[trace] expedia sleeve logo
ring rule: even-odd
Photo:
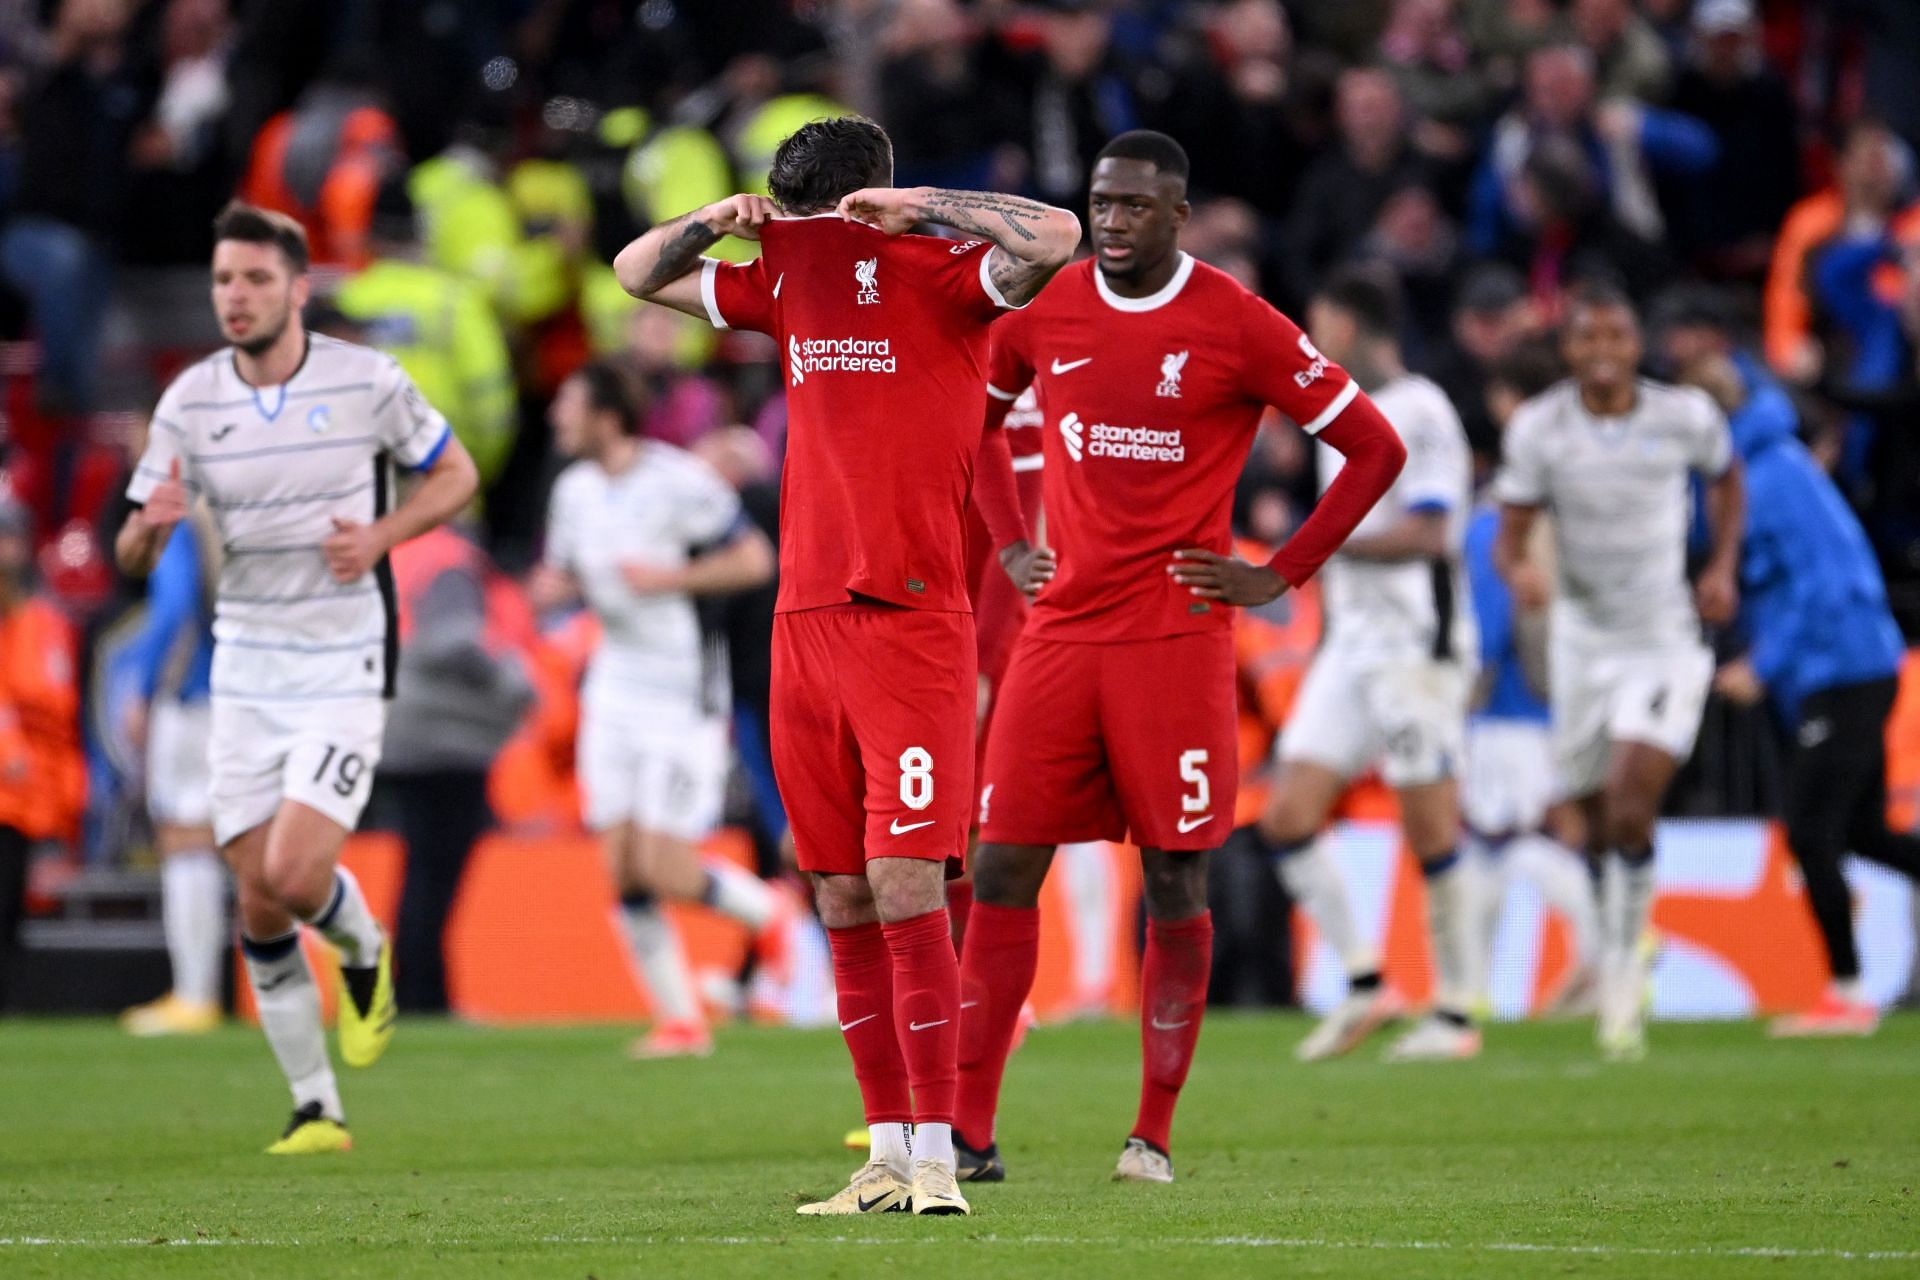
[[[898,371],[898,358],[891,353],[890,339],[842,338],[802,339],[790,334],[788,348],[790,385],[801,386],[809,375],[821,373],[892,374]]]
[[[1329,366],[1329,362],[1325,356],[1321,354],[1305,334],[1300,334],[1298,340],[1298,345],[1302,354],[1309,362],[1305,369],[1295,372],[1293,379],[1299,388],[1304,389],[1324,377]]]

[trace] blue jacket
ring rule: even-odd
[[[1550,720],[1549,708],[1530,687],[1518,651],[1513,623],[1514,609],[1510,591],[1494,566],[1493,551],[1499,524],[1498,509],[1485,504],[1471,517],[1466,534],[1464,559],[1479,630],[1482,669],[1490,678],[1489,697],[1476,718],[1491,720],[1519,720],[1544,724]]]
[[[1902,639],[1890,610],[1880,569],[1857,518],[1796,436],[1797,414],[1785,392],[1755,361],[1739,357],[1749,400],[1730,417],[1731,432],[1746,467],[1747,525],[1742,554],[1742,622],[1752,642],[1749,657],[1779,713],[1791,724],[1797,720],[1801,700],[1818,691],[1896,675],[1903,656]]]
[[[193,521],[183,521],[177,525],[148,581],[148,608],[139,634],[130,642],[127,653],[140,694],[149,701],[157,696],[170,696],[186,702],[209,697],[213,638],[202,585],[202,564]],[[191,644],[184,668],[177,668],[177,680],[170,680],[175,655]]]

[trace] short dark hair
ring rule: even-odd
[[[1495,363],[1489,372],[1489,382],[1511,388],[1524,399],[1530,399],[1546,391],[1566,375],[1565,365],[1556,346],[1545,336],[1536,336],[1522,341]]]
[[[768,176],[768,193],[785,213],[808,214],[833,208],[845,194],[889,181],[893,152],[889,137],[878,123],[858,114],[811,121],[783,140],[776,151]]]
[[[213,228],[214,242],[233,241],[271,245],[279,249],[297,276],[308,270],[310,258],[307,235],[300,223],[288,215],[235,200],[227,204],[215,218]]]
[[[575,372],[586,391],[589,404],[595,411],[613,413],[618,419],[624,434],[634,436],[640,433],[642,414],[642,399],[634,380],[617,360],[603,357],[592,360],[580,366]]]
[[[1184,185],[1190,175],[1190,163],[1186,152],[1179,142],[1167,134],[1153,130],[1137,129],[1121,133],[1109,140],[1095,158],[1095,163],[1108,159],[1132,160],[1150,164],[1161,174],[1177,178]]]
[[[1352,315],[1362,331],[1373,337],[1397,338],[1402,330],[1404,306],[1400,283],[1392,269],[1378,263],[1363,263],[1342,268],[1334,272],[1319,286],[1315,296]]]
[[[1576,313],[1583,310],[1624,309],[1638,322],[1638,312],[1626,291],[1616,282],[1603,276],[1594,276],[1579,281],[1566,290],[1562,314],[1569,323]]]

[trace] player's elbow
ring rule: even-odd
[[[650,265],[645,259],[651,256],[642,248],[645,237],[629,242],[617,253],[613,265],[615,276],[622,289],[631,296],[638,298],[647,297],[642,291],[642,285],[647,277]]]
[[[765,586],[774,579],[777,563],[776,555],[770,540],[757,528],[752,528],[738,540],[737,549],[741,564],[742,588],[749,589]]]
[[[447,507],[456,512],[463,509],[474,500],[479,490],[480,478],[477,465],[471,454],[457,438],[451,438],[431,469],[435,477],[441,477],[447,493]]]
[[[1069,263],[1078,249],[1082,236],[1081,222],[1070,210],[1051,207],[1039,230],[1036,245],[1041,260],[1051,270],[1057,270]]]

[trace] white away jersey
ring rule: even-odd
[[[449,438],[448,426],[392,358],[373,349],[311,334],[305,359],[285,385],[255,388],[240,379],[231,350],[224,350],[184,370],[164,392],[153,414],[148,443],[127,491],[130,500],[143,504],[176,460],[189,496],[207,499],[224,550],[215,607],[212,691],[216,697],[253,702],[296,702],[391,696],[399,642],[391,571],[384,561],[354,583],[336,583],[320,551],[335,516],[369,524],[392,508],[395,463],[417,470],[432,465]]]
[[[719,475],[692,454],[652,440],[643,445],[631,467],[614,476],[592,461],[576,461],[557,479],[550,500],[545,558],[576,577],[586,602],[602,623],[603,638],[592,660],[583,693],[597,705],[657,707],[664,701],[708,714],[724,710],[724,696],[715,685],[724,666],[704,651],[700,626],[692,599],[681,593],[637,593],[627,584],[620,567],[628,561],[673,570],[684,566],[698,549],[725,540],[743,519],[738,497]]]
[[[1552,512],[1557,555],[1558,590],[1553,615],[1557,635],[1573,641],[1630,647],[1698,640],[1699,628],[1685,572],[1685,547],[1691,511],[1690,473],[1721,476],[1733,458],[1725,416],[1704,392],[1641,379],[1632,411],[1620,417],[1599,417],[1586,410],[1575,382],[1567,379],[1520,407],[1506,430],[1495,494],[1502,503],[1545,507]]]
[[[1457,412],[1438,386],[1424,377],[1405,373],[1370,394],[1407,449],[1407,463],[1393,485],[1354,530],[1353,538],[1372,537],[1393,528],[1409,513],[1437,510],[1447,518],[1447,553],[1443,559],[1384,562],[1335,553],[1320,574],[1327,643],[1366,655],[1401,659],[1420,656],[1476,660],[1477,648],[1472,610],[1468,604],[1461,557],[1472,498],[1472,463],[1465,432]],[[1322,493],[1345,464],[1340,452],[1320,443],[1316,446]]]

